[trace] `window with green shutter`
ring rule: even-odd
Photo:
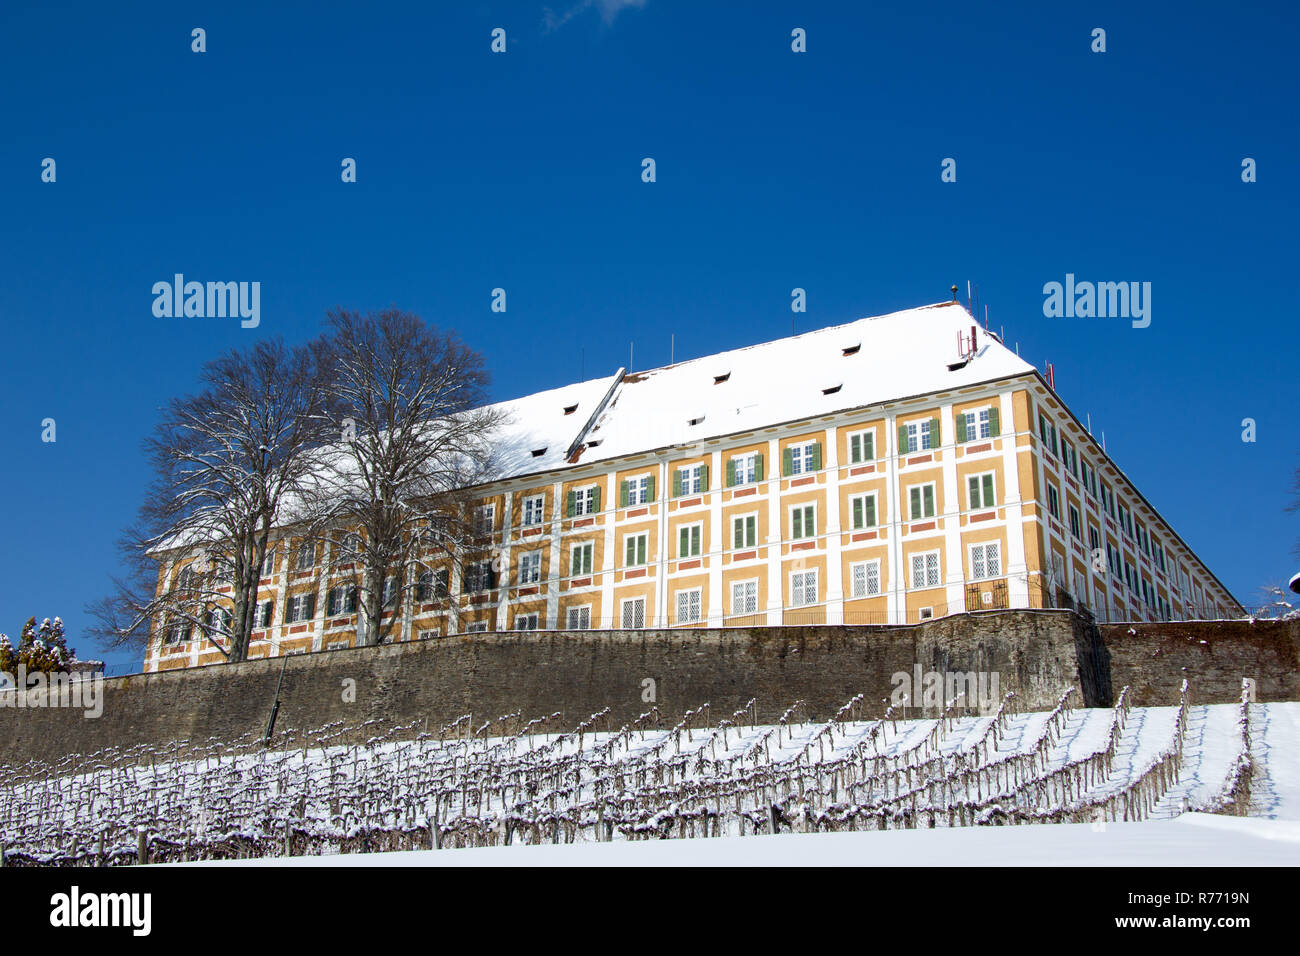
[[[851,465],[874,460],[874,432],[868,431],[852,434],[849,439],[849,456]]]
[[[699,556],[701,551],[701,535],[702,527],[699,523],[694,525],[684,526],[679,529],[679,540],[678,557],[683,558]]]
[[[968,478],[969,506],[970,510],[993,507],[995,503],[994,488],[994,473],[987,473],[982,475],[973,475]]]
[[[645,532],[640,534],[627,536],[625,540],[625,566],[630,567],[638,567],[646,564],[646,560],[648,536]]]
[[[911,508],[911,520],[935,516],[935,488],[934,483],[924,485],[912,486],[909,493]]]
[[[757,515],[752,515],[734,517],[733,522],[733,547],[737,549],[754,547],[756,543],[756,537]]]
[[[989,419],[990,437],[998,437],[1000,434],[1000,414],[998,406],[994,405],[989,410]]]
[[[815,537],[816,533],[815,514],[815,505],[796,506],[791,513],[791,539],[802,539]]]
[[[577,492],[570,490],[566,496],[566,517],[572,517],[575,515]]]
[[[627,508],[629,501],[629,482],[625,480],[619,482],[619,508]]]
[[[852,501],[852,526],[855,531],[876,526],[876,497],[873,493],[854,497]]]

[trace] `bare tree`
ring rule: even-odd
[[[339,439],[335,416],[329,413],[328,353],[321,339],[295,348],[273,339],[231,352],[204,365],[198,394],[172,400],[145,446],[155,474],[136,523],[121,543],[133,574],[116,582],[116,593],[88,609],[98,622],[91,632],[115,646],[140,646],[161,631],[167,639],[178,641],[200,636],[232,661],[245,660],[257,609],[257,590],[272,530],[302,514],[326,443]]]
[[[453,332],[438,330],[411,313],[390,309],[364,315],[345,310],[332,311],[327,320],[332,358],[332,402],[346,437],[329,463],[317,492],[314,524],[318,534],[335,534],[330,568],[351,564],[355,583],[359,644],[378,644],[388,637],[408,592],[428,585],[433,561],[460,562],[476,539],[469,511],[470,489],[496,476],[492,442],[501,414],[484,404],[487,376],[481,356],[463,344]]]

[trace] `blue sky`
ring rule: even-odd
[[[1031,363],[1054,362],[1059,392],[1081,417],[1087,413],[1121,466],[1241,600],[1296,571],[1300,516],[1284,512],[1297,465],[1295,364],[1297,87],[1293,58],[1298,13],[1286,5],[930,4],[892,11],[865,4],[554,3],[546,4],[84,4],[0,9],[0,319],[7,362],[0,380],[1,630],[15,635],[26,617],[62,615],[83,658],[98,650],[77,637],[119,563],[114,541],[134,514],[149,477],[138,449],[165,401],[192,388],[202,361],[259,336],[311,337],[328,308],[400,306],[460,330],[493,370],[493,397],[508,398],[616,369],[634,348],[638,368],[688,357],[825,325],[948,298],[950,285],[975,281],[993,322]],[[180,272],[193,279],[261,281],[261,327],[244,331],[234,319],[155,319],[151,286]],[[1070,272],[1082,279],[1152,282],[1152,323],[1043,317],[1043,285]],[[807,289],[808,313],[791,316],[790,290]],[[508,312],[489,311],[492,288],[507,289]],[[340,182],[342,158],[357,159],[358,182]],[[207,30],[207,53],[191,53],[191,28]],[[489,51],[492,28],[507,30],[507,53]],[[1242,158],[1258,161],[1258,183],[1241,182]],[[657,183],[641,183],[641,158],[656,159]],[[939,181],[943,158],[957,159],[957,183]],[[806,29],[808,53],[790,51],[792,28]],[[1090,51],[1093,27],[1107,30],[1107,52]],[[41,420],[56,419],[57,443],[41,442]],[[1240,440],[1244,417],[1257,420],[1258,441]],[[41,182],[43,158],[56,159],[57,182]],[[135,657],[110,655],[114,671],[135,669]]]

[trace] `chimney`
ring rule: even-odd
[[[1046,377],[1049,388],[1055,391],[1054,376],[1054,369],[1052,363],[1048,362],[1047,365],[1047,372]]]

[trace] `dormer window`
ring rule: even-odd
[[[836,384],[822,389],[823,395],[831,395],[840,391],[842,387],[842,383],[838,383]]]
[[[842,355],[846,357],[858,353],[860,349],[860,343],[856,343],[846,346],[842,349]]]
[[[578,405],[576,403],[564,407],[564,414],[567,415],[573,414],[577,409]]]
[[[714,384],[721,384],[729,380],[731,372],[729,371],[714,375]]]
[[[535,458],[542,457],[546,452],[548,448],[544,447],[539,449],[532,449],[532,456]]]

